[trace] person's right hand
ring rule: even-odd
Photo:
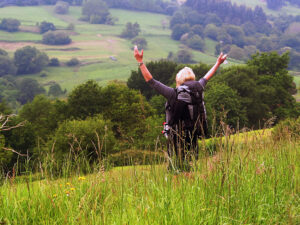
[[[142,49],[140,54],[136,45],[134,48],[134,57],[136,58],[137,62],[142,63],[143,61],[143,49]]]

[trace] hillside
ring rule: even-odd
[[[123,39],[119,37],[127,22],[139,22],[142,31],[141,36],[146,38],[149,47],[145,50],[145,57],[146,61],[156,60],[167,57],[170,51],[177,52],[180,46],[180,43],[171,39],[170,36],[171,31],[167,28],[162,28],[162,21],[169,21],[169,16],[144,12],[139,12],[114,9],[110,10],[112,16],[118,19],[114,26],[90,24],[78,20],[81,15],[81,7],[70,7],[70,11],[68,15],[58,15],[54,13],[52,6],[44,6],[42,7],[12,7],[0,8],[0,19],[8,17],[13,18],[21,18],[22,30],[29,30],[38,23],[45,21],[54,23],[60,29],[64,29],[72,22],[75,26],[75,30],[71,32],[72,44],[61,46],[51,46],[38,43],[42,38],[41,34],[34,32],[23,32],[11,33],[0,31],[0,48],[5,49],[11,56],[16,49],[29,45],[34,46],[45,52],[51,57],[55,57],[64,62],[74,57],[78,58],[81,62],[80,66],[75,68],[63,67],[45,69],[47,77],[39,77],[39,74],[27,75],[25,76],[34,78],[45,85],[51,81],[55,81],[68,90],[71,90],[74,86],[83,82],[89,79],[93,79],[97,81],[101,84],[105,84],[110,80],[116,79],[126,81],[130,74],[130,71],[137,68],[131,49],[132,45],[130,40]],[[215,42],[208,39],[206,41],[207,45],[205,53],[198,51],[193,51],[195,60],[210,64],[215,62],[214,50]],[[111,60],[111,56],[115,57],[117,61]]]

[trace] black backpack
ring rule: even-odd
[[[171,127],[175,131],[180,123],[181,129],[189,131],[198,136],[207,136],[207,127],[206,112],[203,100],[203,86],[197,81],[188,81],[183,84],[175,89],[176,94],[172,98],[167,101],[166,106],[166,121],[164,133],[165,133],[166,137]]]

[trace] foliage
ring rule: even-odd
[[[71,43],[72,41],[68,34],[66,32],[58,31],[49,31],[43,35],[43,38],[42,42],[43,44],[54,45],[66,45]]]
[[[70,154],[72,158],[69,160],[76,160],[81,157],[86,159],[89,161],[94,161],[97,159],[102,159],[103,157],[116,151],[115,147],[116,141],[112,132],[112,125],[109,120],[105,120],[101,115],[97,115],[99,116],[86,118],[85,120],[67,120],[60,124],[54,135],[52,139],[48,141],[49,151],[53,151],[55,159],[57,164],[62,165],[62,161]]]
[[[210,125],[209,128],[214,125],[218,125],[217,126],[223,122],[227,124],[233,128],[238,128],[246,126],[248,122],[247,119],[246,111],[242,103],[241,99],[236,90],[234,90],[225,84],[223,83],[212,83],[207,89],[205,93],[205,99],[207,111],[208,119]]]
[[[74,66],[81,64],[80,63],[80,62],[77,58],[74,58],[70,59],[70,60],[66,62],[66,65],[71,67]]]
[[[276,140],[284,140],[299,139],[300,137],[300,118],[299,116],[297,120],[289,118],[282,121],[276,125],[272,131],[272,137]]]
[[[45,93],[45,89],[35,80],[31,78],[23,78],[18,85],[18,87],[20,91],[19,95],[18,100],[21,104],[24,104],[33,100],[36,95],[43,94]]]
[[[55,25],[53,23],[44,21],[39,25],[40,32],[41,34],[45,33],[49,31],[55,31],[56,29]]]
[[[191,51],[186,49],[182,49],[178,51],[174,57],[174,59],[173,59],[175,62],[187,64],[187,63],[191,63],[195,62],[193,60],[193,55]]]
[[[192,35],[192,36],[188,38],[185,42],[187,46],[193,49],[202,50],[203,52],[205,44],[203,39],[198,35]]]
[[[180,40],[180,39],[184,34],[189,32],[190,30],[190,26],[187,24],[178,24],[174,26],[172,30],[172,34],[171,35],[172,39],[176,40]]]
[[[28,46],[22,48],[17,50],[14,54],[14,60],[15,64],[17,67],[17,74],[24,74],[35,73],[39,72],[47,65],[49,60],[47,55],[34,47]]]
[[[108,10],[108,8],[105,2],[101,0],[88,0],[83,3],[82,10],[82,20],[87,21],[93,24],[113,24],[112,19]]]
[[[126,25],[126,27],[122,32],[120,36],[123,38],[126,38],[131,39],[139,35],[140,31],[141,32],[140,26],[136,21],[134,24],[130,22],[129,21]]]
[[[72,90],[68,97],[68,105],[69,103],[71,113],[74,118],[83,119],[94,116],[102,112],[105,106],[103,103],[103,99],[102,95],[101,88],[95,81],[90,80],[85,83],[78,86]]]
[[[48,92],[48,96],[50,96],[57,97],[66,93],[66,89],[65,91],[62,90],[60,85],[58,83],[54,82],[54,83],[50,85]]]
[[[51,58],[49,63],[48,66],[50,66],[55,67],[60,66],[60,63],[58,58]]]
[[[270,9],[277,10],[281,8],[284,4],[284,0],[269,0],[265,1],[267,2],[267,7]]]
[[[62,121],[66,119],[66,114],[68,110],[66,110],[67,105],[64,106],[65,112],[58,109],[62,107],[61,104],[64,103],[58,100],[54,102],[47,98],[43,95],[39,95],[34,98],[32,102],[30,102],[24,105],[20,112],[21,119],[25,120],[31,123],[32,128],[37,137],[41,138],[45,141],[51,133],[52,134],[57,127],[58,126],[58,122]]]
[[[57,1],[54,9],[55,13],[60,14],[68,14],[69,10],[69,3],[64,1]]]
[[[148,69],[152,75],[154,79],[158,80],[166,85],[172,85],[175,80],[171,79],[176,71],[177,63],[169,61],[163,60],[161,60],[159,61],[150,62],[146,64]],[[141,73],[140,69],[137,71],[132,71],[130,76],[127,82],[127,86],[130,88],[138,90],[148,99],[149,99],[157,93],[152,89],[149,86],[145,81]]]
[[[8,54],[5,50],[1,49],[0,50],[0,56],[7,56]]]
[[[113,124],[113,130],[116,136],[117,137],[125,141],[125,146],[131,144],[135,144],[141,141],[144,133],[145,133],[146,119],[148,117],[154,112],[150,105],[145,99],[138,91],[130,89],[126,86],[122,84],[114,83],[110,83],[107,87],[103,88],[101,92],[101,96],[103,100],[102,107],[103,112],[102,113],[105,119],[109,119]]]
[[[19,28],[20,24],[21,24],[19,20],[15,19],[3,18],[0,24],[0,30],[4,30],[10,32],[15,32],[19,30]]]
[[[16,70],[17,70],[12,60],[7,56],[0,55],[0,77],[6,75],[11,74],[9,75],[14,75],[16,74]]]
[[[133,39],[131,43],[134,45],[137,45],[138,47],[138,49],[146,49],[147,47],[147,42],[145,38],[141,37],[137,37]]]

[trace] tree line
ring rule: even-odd
[[[19,155],[7,150],[0,150],[0,162],[2,167],[10,170],[17,162],[20,170],[24,169],[26,159],[30,158],[30,166],[38,170],[40,163],[54,162],[55,166],[53,170],[59,172],[66,158],[72,162],[83,158],[91,163],[101,160],[109,160],[111,156],[116,159],[118,165],[122,164],[122,152],[129,150],[132,157],[132,150],[148,150],[153,151],[159,145],[165,146],[165,138],[159,135],[164,121],[164,104],[166,100],[153,91],[144,81],[140,71],[133,71],[127,83],[113,82],[104,87],[99,86],[95,81],[90,80],[74,88],[65,99],[51,99],[42,94],[34,97],[33,101],[27,102],[20,110],[17,116],[10,118],[8,126],[13,127],[25,121],[23,126],[6,131],[0,131],[1,146],[7,149],[14,149]],[[276,52],[253,55],[246,65],[232,66],[222,70],[209,82],[205,91],[205,99],[208,115],[210,135],[217,136],[221,134],[221,122],[236,130],[246,127],[254,129],[262,127],[271,121],[275,123],[286,118],[296,118],[300,116],[300,106],[292,96],[296,91],[292,76],[288,73],[287,68],[289,57],[288,53],[280,55]],[[167,85],[175,87],[175,78],[177,71],[187,65],[164,60],[146,63],[154,77]],[[190,65],[199,79],[210,69],[209,65],[201,64]],[[1,114],[10,115],[11,109],[2,101],[0,107]],[[20,154],[27,156],[20,158]]]

